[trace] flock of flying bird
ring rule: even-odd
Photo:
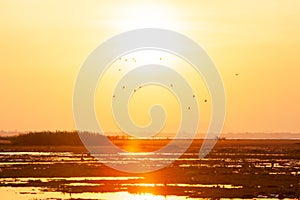
[[[131,59],[133,60],[131,61],[136,62],[136,59],[134,58]],[[170,87],[173,87],[175,85],[171,84],[170,83]],[[239,76],[238,72],[237,74],[236,72],[235,76]],[[124,59],[125,62],[129,61],[127,60],[129,59]],[[125,86],[122,86],[123,91],[125,88]],[[191,110],[191,108],[189,105],[188,110]],[[135,92],[138,90],[136,89],[132,90]],[[205,99],[204,101],[206,104],[207,100],[207,99]],[[116,97],[114,93],[113,98],[115,98]],[[195,97],[194,93],[192,97],[195,98],[196,96]],[[139,86],[139,89],[143,87],[141,86]],[[119,59],[120,60],[122,60],[121,56]],[[119,71],[121,71],[120,67],[118,70]],[[162,60],[162,58],[159,59]]]

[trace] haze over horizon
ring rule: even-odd
[[[187,36],[203,47],[214,62],[223,80],[227,98],[227,114],[223,133],[243,133],[247,132],[258,133],[300,133],[300,95],[299,91],[300,57],[300,2],[296,0],[278,1],[267,0],[259,2],[247,0],[243,1],[192,1],[188,3],[179,1],[134,1],[130,4],[119,1],[89,1],[89,5],[80,1],[55,1],[46,0],[41,2],[32,0],[27,1],[3,0],[0,4],[0,29],[0,92],[0,130],[8,131],[13,130],[27,131],[50,130],[75,130],[72,111],[72,97],[74,84],[81,65],[92,50],[108,38],[128,30],[150,27],[174,30]],[[150,104],[157,103],[164,105],[169,116],[164,132],[168,133],[177,131],[180,118],[177,103],[172,95],[157,88],[149,87],[137,93],[133,99],[130,108],[134,119],[137,124],[145,125],[150,121],[146,115]],[[111,117],[110,106],[107,106],[111,99],[111,83],[105,85],[97,91],[95,107],[99,121],[103,122],[105,131],[117,132],[118,130]],[[209,93],[199,88],[195,93],[199,99],[201,124],[198,132],[204,132],[209,122],[211,109]],[[184,64],[169,55],[164,55],[162,63],[184,68]],[[203,79],[194,77],[190,71],[179,69],[195,87]],[[104,77],[112,82],[122,76],[111,71]],[[121,61],[117,61],[114,67],[125,66]],[[135,103],[146,97],[147,101],[142,104]],[[143,55],[138,55],[137,61],[143,60]],[[125,65],[130,66],[132,62]]]
[[[296,139],[296,140],[300,139],[300,132],[265,132],[267,133],[261,132],[249,132],[229,133],[224,133],[224,132],[218,137],[221,139]],[[0,130],[0,137],[8,137],[15,136],[21,134],[26,134],[32,132],[36,132],[34,131],[20,131],[16,130],[12,131],[6,131]],[[165,138],[171,139],[174,137],[174,133],[164,133],[159,136],[159,137],[155,136],[156,140],[158,138],[166,139]],[[111,132],[106,132],[105,135],[108,136],[127,136],[123,133]],[[195,138],[198,139],[204,139],[206,135],[206,133],[197,133]],[[64,131],[62,130],[58,130],[54,131],[51,132],[55,133],[57,131]],[[40,130],[39,132],[48,131],[46,130]]]

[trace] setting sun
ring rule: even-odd
[[[159,28],[176,29],[180,29],[180,22],[177,21],[178,12],[176,8],[169,5],[161,3],[158,6],[156,3],[146,2],[139,2],[141,3],[133,4],[129,3],[116,6],[116,14],[112,14],[114,18],[110,21],[108,21],[109,26],[113,26],[112,28],[117,29],[122,29],[126,30],[142,28]]]

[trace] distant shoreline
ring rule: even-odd
[[[0,145],[6,145],[29,146],[37,146],[41,145],[52,146],[83,146],[82,142],[80,137],[90,137],[92,141],[97,141],[101,140],[105,136],[100,134],[87,132],[81,132],[80,134],[76,131],[57,131],[53,132],[49,131],[43,131],[41,132],[31,132],[19,134],[2,136],[0,134]],[[205,138],[179,138],[175,139],[171,137],[164,137],[142,138],[134,138],[122,135],[123,136],[117,135],[113,136],[107,136],[113,143],[118,144],[122,143],[126,143],[125,141],[131,141],[127,143],[132,143],[132,141],[144,141],[146,142],[151,141],[158,140],[166,144],[173,140],[179,141],[186,140],[193,140],[198,142],[202,142]],[[244,138],[242,133],[240,134],[235,134],[236,136],[239,135],[239,137],[226,137],[227,134],[223,134],[223,135],[217,138],[208,138],[211,139],[218,139],[218,142],[227,141],[274,141],[299,141],[300,137],[294,137],[283,138],[283,133],[280,138],[267,138],[259,137],[257,138],[247,132],[248,138]],[[297,134],[292,135],[297,136]]]
[[[229,132],[231,133],[221,133],[220,138],[232,139],[251,140],[258,140],[256,139],[265,140],[272,140],[274,139],[279,140],[283,139],[284,140],[300,140],[300,131],[299,133],[295,132],[241,132],[233,133]],[[77,132],[76,130],[70,131],[59,130],[53,131],[44,130],[42,131],[8,131],[0,130],[0,140],[7,140],[7,138],[15,137],[20,135],[24,135],[32,133],[53,133],[51,134],[60,133],[72,133]],[[126,133],[109,132],[105,134],[105,135],[110,138],[123,138],[121,139],[127,138]],[[162,133],[164,134],[159,134],[159,137],[155,137],[150,139],[173,139],[174,135],[174,133]],[[206,137],[206,133],[197,133],[195,139],[199,139],[200,140],[205,138]],[[128,138],[131,139],[133,138]]]

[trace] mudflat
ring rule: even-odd
[[[101,162],[96,159],[82,145],[72,146],[53,145],[35,146],[16,145],[4,144],[0,145],[0,188],[11,187],[15,188],[24,187],[32,187],[43,188],[43,192],[57,192],[73,194],[84,193],[108,193],[127,192],[131,194],[138,194],[145,193],[154,195],[186,197],[191,198],[293,198],[300,198],[300,140],[228,140],[219,140],[214,148],[206,158],[199,158],[198,153],[203,140],[194,140],[189,149],[171,164],[166,167],[156,171],[147,173],[126,173],[107,167],[104,160]],[[166,139],[142,140],[121,139],[111,141],[116,145],[126,150],[136,152],[151,152],[159,149],[171,141]],[[130,160],[138,165],[143,164],[141,157],[136,157]],[[151,164],[161,163],[163,159],[156,158]],[[108,156],[107,162],[114,162],[113,158]],[[178,140],[178,148],[182,141]],[[127,160],[121,162],[126,165]]]

